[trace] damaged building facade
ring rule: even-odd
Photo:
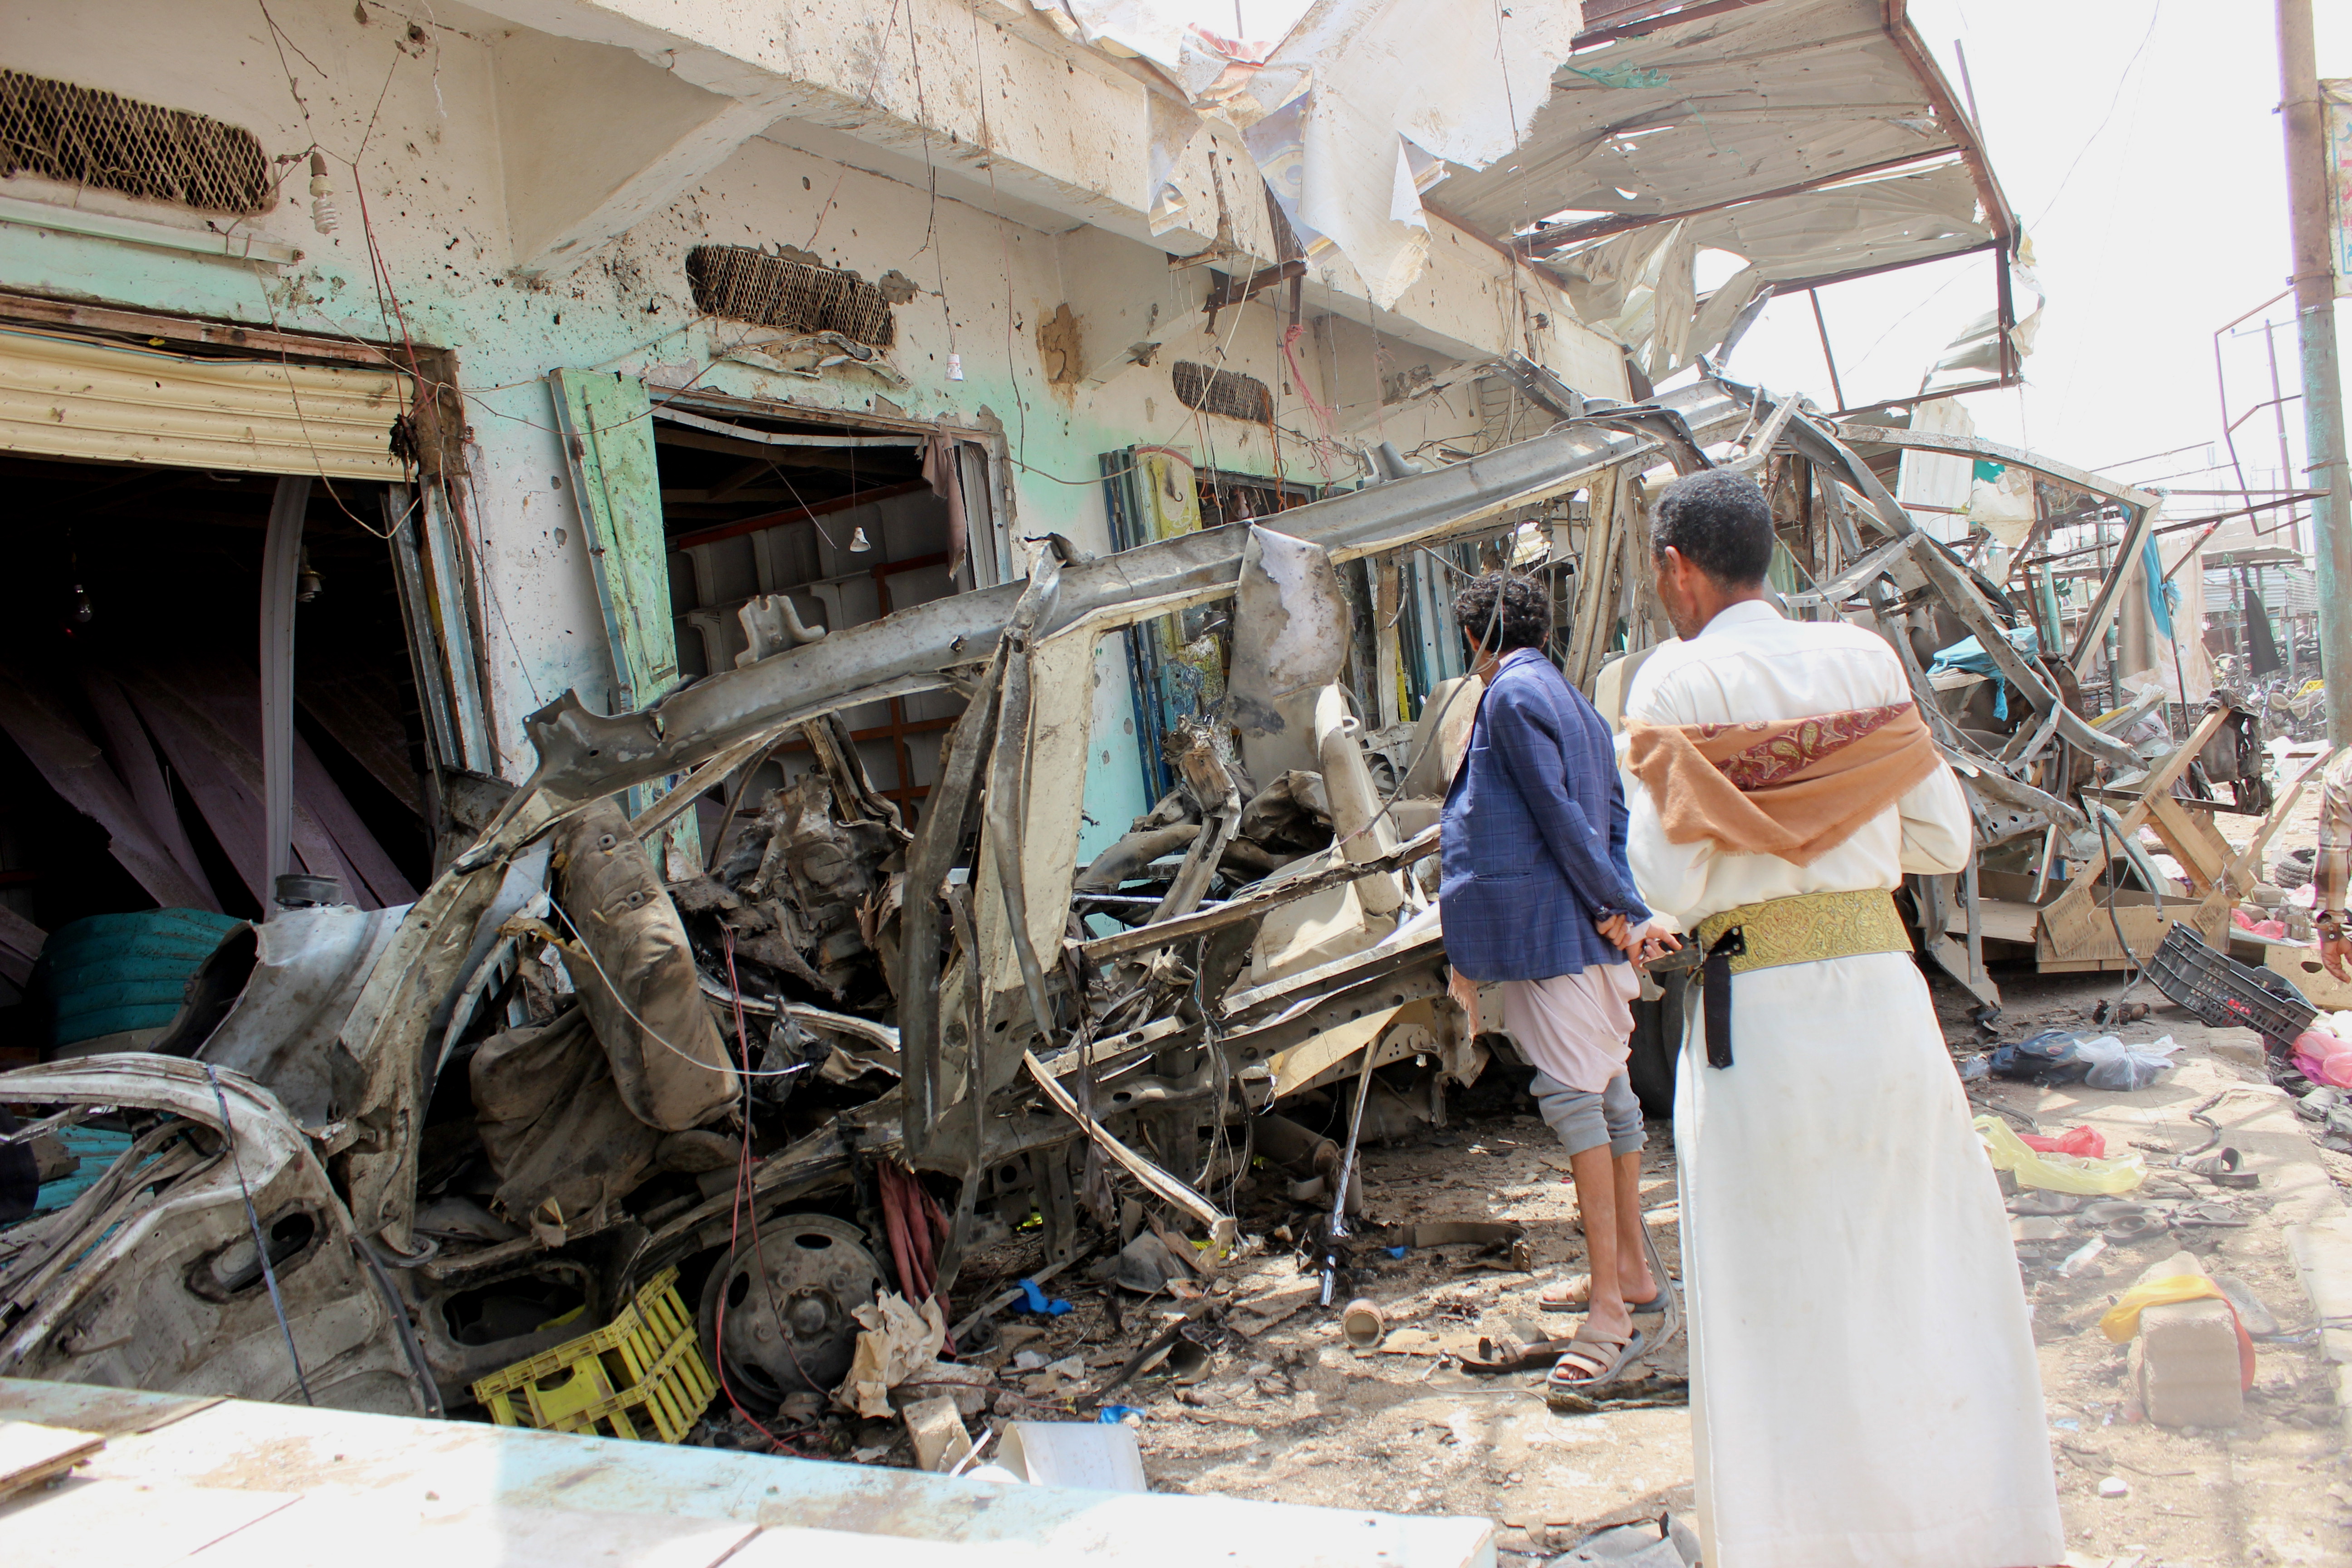
[[[1612,657],[1664,635],[1644,586],[1643,475],[1726,459],[1768,466],[1815,610],[1914,620],[1927,653],[2019,609],[1919,534],[1889,490],[1907,407],[1849,446],[1811,413],[1700,374],[1769,302],[1923,261],[1979,261],[1989,324],[1948,357],[1943,392],[2016,375],[2015,220],[1901,5],[1862,0],[1517,7],[1415,50],[1412,6],[1315,5],[1277,45],[1220,39],[1137,7],[944,0],[776,9],[561,0],[431,7],[317,2],[49,10],[18,19],[0,63],[0,457],[39,532],[13,579],[0,938],[18,1060],[0,1100],[118,1140],[69,1205],[0,1237],[0,1373],[439,1413],[676,1275],[729,1396],[758,1407],[840,1382],[875,1291],[944,1297],[977,1230],[1039,1216],[1052,1264],[1076,1258],[1081,1219],[1130,1239],[1144,1210],[1231,1246],[1230,1184],[1257,1152],[1326,1177],[1343,1229],[1348,1153],[1268,1108],[1405,1060],[1463,1080],[1483,1058],[1444,1000],[1432,825],[1468,710],[1447,600],[1481,563],[1549,563],[1570,679],[1605,692]],[[2003,668],[2029,700],[1969,745],[2004,757],[2012,841],[2057,831],[2071,752],[2118,752],[2061,703],[2063,680]],[[1945,889],[1918,917],[1932,949],[1961,892]],[[1956,633],[1916,602],[1930,586],[1964,604]]]

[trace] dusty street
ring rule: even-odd
[[[1390,1331],[1377,1352],[1349,1351],[1333,1310],[1316,1305],[1319,1280],[1277,1245],[1211,1285],[1213,1358],[1195,1383],[1156,1368],[1105,1399],[1139,1408],[1144,1458],[1154,1488],[1417,1513],[1471,1514],[1495,1519],[1505,1559],[1549,1557],[1604,1525],[1692,1506],[1688,1411],[1678,1403],[1561,1416],[1545,1407],[1538,1373],[1475,1376],[1459,1364],[1486,1341],[1566,1332],[1576,1319],[1538,1310],[1537,1292],[1582,1253],[1566,1159],[1528,1100],[1512,1101],[1496,1068],[1456,1104],[1451,1124],[1366,1151],[1370,1219],[1397,1225],[1441,1219],[1504,1219],[1524,1226],[1538,1272],[1521,1274],[1473,1245],[1419,1249],[1370,1264],[1355,1287],[1381,1308]],[[2262,1078],[2251,1033],[2209,1030],[2144,987],[2133,994],[2159,1004],[2126,1037],[2179,1041],[2179,1067],[2151,1089],[2127,1094],[1997,1081],[1970,1086],[1978,1103],[2032,1119],[2048,1132],[2086,1123],[2105,1134],[2111,1153],[2140,1148],[2151,1177],[2136,1197],[2225,1199],[2246,1215],[2245,1226],[2186,1229],[2107,1248],[2068,1279],[2054,1272],[2063,1255],[2025,1261],[2072,1563],[2174,1568],[2352,1563],[2341,1412],[2284,1230],[2338,1210],[2352,1159],[2317,1149],[2283,1096]],[[2185,1246],[2214,1273],[2242,1279],[2276,1316],[2280,1337],[2264,1341],[2244,1421],[2228,1431],[2163,1430],[2126,1408],[2126,1349],[2101,1335],[2096,1320],[2145,1267]],[[1116,1370],[1144,1335],[1143,1315],[1129,1305],[1124,1334],[1112,1331],[1096,1287],[1069,1287],[1070,1316],[1017,1319],[1009,1337],[1051,1361],[1083,1351],[1090,1367]],[[2007,1040],[2058,1026],[2095,1034],[2088,1009],[2120,985],[2120,975],[2005,976]],[[2211,1114],[2263,1181],[2253,1192],[2222,1193],[2196,1179],[2158,1176],[2169,1155],[2207,1137],[2187,1114],[2219,1093]],[[1679,1268],[1671,1129],[1651,1122],[1644,1197],[1662,1253]],[[1939,986],[1950,1041],[1962,1055],[1979,1048],[1956,991]],[[1679,1336],[1647,1364],[1668,1385],[1686,1371]],[[2125,1496],[2099,1495],[2108,1478],[2120,1478]]]

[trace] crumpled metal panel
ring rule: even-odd
[[[1732,251],[1756,264],[1763,279],[1778,282],[1831,276],[1851,270],[1927,260],[1982,246],[1991,236],[1976,216],[1979,197],[1968,168],[1955,162],[1858,184],[1743,205],[1688,220],[1688,234],[1694,244]]]
[[[1676,24],[1580,54],[1554,72],[1552,93],[1516,154],[1477,172],[1451,168],[1431,196],[1450,216],[1496,238],[1507,237],[1532,218],[1563,211],[1663,216],[1687,213],[1838,174],[1960,148],[1885,26],[1882,0],[1784,0]],[[1980,226],[1967,244],[1983,243],[1993,232]]]
[[[1285,725],[1277,705],[1283,698],[1330,683],[1343,668],[1352,624],[1328,553],[1314,545],[1253,523],[1244,552],[1234,618],[1234,638],[1228,689],[1234,707],[1234,721],[1245,730],[1279,730]]]
[[[195,1058],[242,1073],[268,1089],[299,1123],[316,1127],[333,1119],[337,1037],[375,963],[411,906],[366,910],[342,906],[287,910],[253,927],[258,945],[257,962],[245,987],[220,1025],[194,1052]]]
[[[131,1052],[0,1073],[0,1100],[37,1104],[110,1106],[156,1111],[231,1136],[236,1158],[200,1159],[146,1197],[105,1213],[68,1210],[46,1223],[76,1225],[90,1233],[68,1244],[82,1251],[24,1301],[0,1258],[0,1296],[23,1314],[0,1329],[0,1375],[294,1402],[308,1394],[320,1406],[402,1414],[437,1409],[406,1351],[387,1286],[365,1254],[309,1141],[268,1090],[236,1072],[216,1068],[217,1094],[203,1063]],[[282,1322],[253,1259],[247,1194],[262,1232],[271,1237]],[[126,1197],[138,1194],[136,1177],[121,1187]],[[25,1241],[29,1226],[10,1233],[10,1241]],[[299,1381],[287,1338],[301,1362]]]

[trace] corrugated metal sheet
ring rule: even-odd
[[[2237,570],[2209,570],[2203,574],[2208,601],[2223,619],[2233,620],[2242,597],[2243,576],[2251,576],[2257,595],[2272,616],[2305,617],[2317,614],[2317,597],[2315,574],[2309,570],[2293,566],[2263,565]]]
[[[1449,215],[1498,239],[1528,234],[1533,222],[1566,209],[1656,219],[1694,212],[1692,238],[1747,256],[1776,281],[1814,277],[1951,253],[1990,241],[1998,225],[1977,212],[1979,191],[1960,160],[1964,138],[1942,116],[1885,25],[1882,0],[1792,0],[1675,22],[1577,56],[1554,73],[1553,90],[1519,150],[1480,172],[1451,167],[1428,199]],[[1722,210],[1722,205],[1864,170],[1876,176]]]
[[[55,458],[240,471],[320,475],[331,479],[399,480],[404,472],[389,449],[391,428],[406,405],[403,377],[385,372],[226,359],[205,359],[54,334],[0,330],[0,450]]]

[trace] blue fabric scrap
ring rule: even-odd
[[[2156,538],[2151,531],[2143,547],[2141,561],[2151,620],[2156,630],[2168,641],[2176,641],[2172,610],[2179,598],[2179,590],[2176,584],[2163,581],[2163,571]]]
[[[2009,683],[1978,637],[1972,636],[1937,652],[1927,672],[1931,676],[1955,671],[1986,677],[1996,681],[1995,706],[1996,718],[2007,720]],[[2022,626],[2005,634],[2013,649],[2029,660],[2039,656],[2039,639],[2036,628]]]
[[[1072,1311],[1071,1304],[1066,1300],[1048,1298],[1033,1279],[1024,1278],[1016,1282],[1024,1298],[1024,1311],[1057,1316]]]

